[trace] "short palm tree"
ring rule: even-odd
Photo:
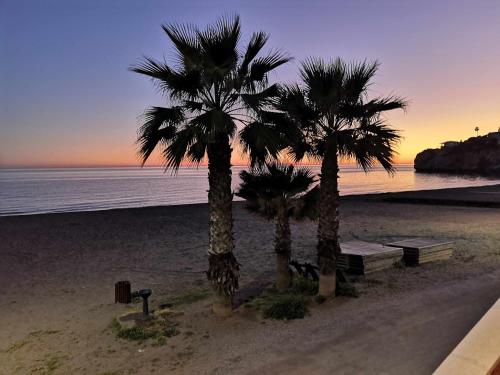
[[[301,218],[309,212],[309,202],[306,193],[314,182],[314,177],[309,169],[301,168],[295,169],[293,165],[282,165],[275,162],[267,163],[260,169],[248,172],[243,170],[240,174],[241,184],[236,195],[247,200],[246,206],[250,211],[258,213],[268,219],[275,219],[275,233],[274,248],[277,258],[277,273],[276,286],[279,291],[287,290],[291,281],[289,267],[291,252],[291,235],[289,221],[291,215],[297,218]]]
[[[319,295],[334,296],[336,280],[336,258],[341,251],[339,243],[339,223],[338,208],[339,204],[338,177],[340,159],[352,159],[367,172],[377,161],[389,172],[393,173],[393,158],[395,154],[395,146],[400,139],[398,132],[388,125],[381,116],[384,112],[405,107],[405,101],[396,97],[387,97],[368,99],[367,90],[379,66],[377,62],[371,63],[365,62],[348,64],[339,58],[328,63],[320,59],[311,59],[303,63],[300,73],[302,80],[301,85],[290,85],[282,89],[280,99],[276,107],[278,113],[272,113],[268,116],[274,131],[279,131],[283,136],[283,146],[297,160],[307,157],[321,162],[317,256],[320,273]]]
[[[202,30],[190,25],[165,25],[163,29],[175,47],[175,57],[173,65],[147,58],[130,70],[151,77],[155,84],[168,97],[168,107],[152,107],[146,110],[138,136],[139,151],[143,165],[157,147],[161,149],[166,168],[177,170],[184,160],[198,164],[207,156],[209,175],[209,260],[208,278],[215,291],[214,312],[224,316],[230,313],[232,296],[238,287],[239,265],[234,256],[231,179],[231,167],[232,141],[238,138],[237,124],[249,125],[258,118],[258,112],[268,104],[277,95],[278,89],[276,85],[268,86],[268,73],[290,59],[277,51],[258,57],[268,38],[264,32],[253,33],[245,49],[241,50],[239,41],[241,36],[239,17],[220,18],[215,24]]]

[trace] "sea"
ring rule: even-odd
[[[207,203],[208,173],[206,166],[197,167],[182,167],[174,174],[159,167],[135,167],[91,168],[0,169],[0,216],[40,214],[47,213],[103,210],[120,208]],[[344,195],[433,189],[500,184],[500,178],[474,177],[416,173],[412,165],[396,165],[396,174],[390,175],[381,168],[375,168],[367,173],[358,167],[350,166],[342,166],[340,172],[340,194]],[[239,183],[239,173],[246,167],[233,167],[232,189],[237,190]],[[308,166],[315,174],[319,173],[319,166]]]

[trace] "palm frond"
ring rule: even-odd
[[[269,218],[273,217],[281,209],[293,214],[293,207],[298,206],[298,201],[307,191],[314,182],[314,178],[312,173],[309,169],[301,168],[295,169],[294,165],[285,165],[275,162],[271,162],[251,171],[243,171],[240,173],[241,185],[236,195],[247,200],[247,208]]]
[[[351,120],[365,118],[370,118],[374,116],[378,116],[384,112],[396,109],[401,109],[405,110],[407,106],[407,102],[405,99],[394,96],[379,98],[373,99],[365,103],[344,103],[339,109],[339,115],[347,119]]]
[[[217,20],[215,24],[209,26],[203,31],[197,31],[198,40],[203,53],[204,63],[204,67],[207,73],[214,75],[218,78],[222,77],[237,66],[238,58],[238,42],[240,38],[241,30],[240,20],[238,16],[232,17],[222,17]]]
[[[248,74],[248,69],[249,65],[253,59],[257,56],[262,49],[268,40],[268,36],[265,32],[261,31],[259,32],[253,33],[251,38],[246,49],[241,65],[238,72],[238,77],[242,78]]]
[[[241,94],[241,98],[245,106],[257,112],[265,107],[273,104],[277,98],[279,93],[279,88],[277,84],[274,84],[259,92],[245,94]]]
[[[395,149],[401,138],[398,131],[388,126],[380,119],[364,123],[360,128],[343,130],[338,133],[338,150],[341,157],[354,159],[366,172],[372,168],[377,161],[390,173],[394,172],[393,160],[396,153]]]
[[[200,45],[197,36],[197,29],[194,25],[186,24],[171,24],[167,25],[162,25],[162,28],[174,45],[177,51],[178,59],[185,70],[189,70],[199,68],[201,63],[201,57]]]
[[[173,70],[165,63],[158,62],[153,59],[148,57],[144,57],[142,62],[129,68],[133,72],[145,75],[157,80],[166,81],[168,80],[173,72]]]
[[[177,128],[184,120],[184,113],[182,107],[173,107],[169,108],[159,107],[151,107],[142,115],[143,123],[139,129],[137,143],[139,147],[138,151],[141,158],[142,165],[144,165],[151,154],[159,144],[169,142],[175,135]]]
[[[230,137],[233,137],[237,128],[235,123],[231,115],[223,111],[217,109],[213,109],[204,112],[190,120],[191,124],[199,129],[201,129],[209,141],[214,141],[216,135],[221,133],[226,134]]]
[[[256,121],[249,124],[242,129],[239,134],[239,139],[243,148],[243,152],[248,154],[251,166],[253,167],[264,164],[269,158],[277,158],[283,142],[280,134],[268,124],[258,121]]]
[[[344,84],[345,103],[357,103],[364,98],[361,97],[366,94],[366,92],[380,65],[377,61],[369,62],[365,60],[358,62],[354,62],[348,65],[347,68]]]
[[[198,163],[202,161],[205,152],[201,152],[201,148],[206,148],[207,140],[205,136],[199,127],[190,123],[185,126],[176,132],[174,137],[170,141],[170,142],[164,150],[163,155],[166,169],[178,170],[183,160],[187,158],[193,162]]]
[[[186,97],[191,98],[196,97],[201,89],[201,78],[199,70],[182,71],[178,72],[172,69],[165,63],[161,63],[149,58],[144,58],[143,62],[131,68],[130,69],[134,72],[149,76],[154,80],[156,85],[163,91],[169,94],[171,98],[177,99],[181,99]]]
[[[268,55],[254,59],[249,68],[249,75],[246,81],[246,87],[252,91],[253,91],[257,88],[267,84],[267,74],[271,71],[284,64],[290,61],[291,57],[280,51],[271,51]]]
[[[330,62],[326,62],[322,59],[316,58],[311,58],[303,62],[300,72],[301,76],[306,88],[308,100],[324,113],[330,112],[336,109],[337,105],[341,102],[344,91],[344,83],[347,67],[345,62],[338,58]]]
[[[320,186],[316,185],[311,189],[301,196],[300,198],[293,200],[292,205],[292,214],[295,220],[301,220],[306,218],[312,220],[318,219],[319,214],[318,205],[320,193]]]

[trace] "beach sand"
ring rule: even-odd
[[[452,260],[411,268],[394,268],[362,278],[355,284],[361,293],[360,298],[340,297],[320,305],[313,305],[306,319],[287,322],[264,320],[244,307],[239,308],[231,318],[221,319],[210,314],[208,298],[182,307],[183,315],[178,317],[180,335],[170,338],[163,347],[117,339],[109,327],[113,318],[130,310],[126,305],[114,304],[114,282],[130,279],[133,289],[152,288],[151,304],[154,309],[168,296],[207,286],[205,278],[208,214],[206,205],[193,205],[9,217],[0,217],[0,374],[163,374],[168,373],[191,374],[302,374],[306,373],[335,374],[381,373],[390,374],[428,374],[434,370],[500,295],[500,210],[493,208],[442,206],[382,202],[372,196],[344,199],[341,206],[341,240],[357,239],[382,242],[422,236],[455,241],[455,251]],[[272,246],[274,225],[245,211],[241,203],[234,203],[236,255],[241,264],[241,283],[243,287],[257,280],[272,279],[275,262]],[[292,225],[294,259],[315,261],[316,223],[304,221]]]

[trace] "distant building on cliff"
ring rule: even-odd
[[[459,144],[460,144],[460,142],[454,141],[445,141],[447,142],[442,142],[441,144],[441,148],[446,148],[453,147]]]

